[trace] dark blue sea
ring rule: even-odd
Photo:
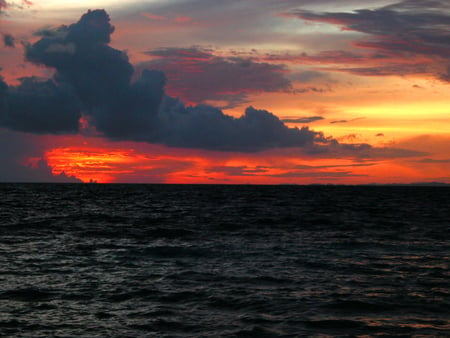
[[[271,337],[370,337],[374,336],[405,337],[450,337],[450,187],[382,186],[274,186],[198,185],[18,184],[0,184],[0,337]]]

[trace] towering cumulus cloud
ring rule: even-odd
[[[165,144],[170,146],[233,151],[255,151],[278,147],[299,147],[311,145],[318,141],[323,144],[329,142],[323,135],[306,128],[289,128],[270,112],[248,108],[242,117],[236,118],[226,115],[220,110],[207,105],[185,106],[180,100],[167,96],[164,91],[166,80],[164,73],[154,70],[143,70],[137,80],[132,81],[134,70],[125,53],[109,46],[110,35],[115,31],[105,10],[94,10],[87,13],[75,24],[41,32],[41,39],[35,43],[26,47],[26,60],[54,69],[55,73],[53,79],[44,81],[36,78],[23,78],[19,86],[8,86],[5,82],[0,82],[0,124],[10,129],[38,133],[63,133],[78,132],[78,121],[82,115],[103,135],[112,139],[140,141]]]

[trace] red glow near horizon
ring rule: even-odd
[[[133,183],[191,183],[192,178],[198,181],[203,171],[210,163],[209,159],[204,159],[198,156],[185,154],[163,154],[156,152],[150,155],[141,153],[134,149],[97,147],[93,148],[83,147],[65,147],[57,148],[47,151],[45,155],[48,164],[52,169],[52,174],[58,175],[64,172],[67,176],[73,176],[85,182],[94,181],[100,183],[124,182]]]
[[[128,149],[113,150],[97,148],[57,148],[46,152],[46,158],[48,163],[52,168],[52,173],[57,175],[63,172],[69,176],[74,176],[80,179],[84,182],[95,181],[101,183],[106,183],[113,182],[118,174],[123,174],[131,171],[125,167],[139,160],[139,156],[134,153],[134,150]]]
[[[352,158],[318,158],[301,153],[301,149],[279,149],[257,153],[241,153],[209,151],[184,148],[169,148],[161,145],[127,142],[119,142],[112,144],[98,138],[93,138],[83,142],[77,138],[66,138],[52,141],[52,145],[61,144],[56,148],[50,148],[45,154],[45,159],[55,175],[64,173],[68,176],[73,176],[85,182],[95,181],[99,183],[163,183],[186,184],[348,184],[387,183],[405,183],[430,181],[429,177],[436,177],[435,181],[449,182],[445,177],[448,164],[439,162],[420,163],[413,159],[394,160],[390,159],[364,160]],[[37,163],[41,158],[28,158],[30,164]]]
[[[272,158],[269,153],[262,156],[257,154],[252,155],[234,154],[204,154],[188,153],[183,149],[170,153],[163,154],[157,153],[150,155],[139,152],[131,148],[119,148],[93,147],[63,147],[50,150],[46,152],[46,159],[54,175],[58,175],[64,172],[68,176],[73,176],[85,182],[95,181],[99,183],[125,182],[132,183],[216,183],[247,184],[273,184],[288,183],[305,184],[314,183],[319,181],[339,183],[346,180],[355,183],[365,177],[364,168],[352,168],[350,160],[342,160],[340,165],[336,165],[336,160],[331,161],[324,159],[316,161],[316,166],[307,166],[312,162],[296,161],[280,158]],[[274,159],[278,164],[274,166]],[[360,171],[359,175],[353,171]]]

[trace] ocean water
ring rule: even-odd
[[[306,336],[337,337],[408,336],[423,337],[450,336],[450,187],[312,186],[272,186],[44,184],[0,184],[0,336],[55,337],[298,337]]]

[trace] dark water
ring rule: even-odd
[[[393,336],[450,336],[450,230],[450,189],[445,187],[239,186],[119,185],[59,185],[1,184],[0,192],[0,336],[31,336],[202,337]]]

